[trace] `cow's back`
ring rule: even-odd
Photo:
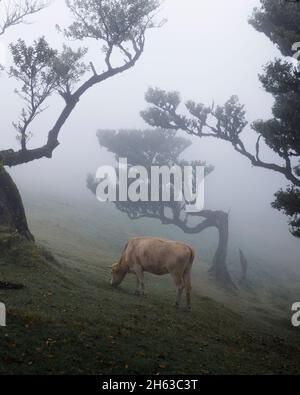
[[[178,242],[152,237],[139,237],[130,240],[127,245],[122,258],[124,259],[129,268],[133,265],[140,265],[144,271],[159,275],[177,272],[183,272],[192,265],[194,254],[192,247],[186,244]]]

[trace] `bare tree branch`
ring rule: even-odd
[[[37,13],[49,5],[49,1],[36,0],[32,0],[6,1],[0,0],[0,5],[4,10],[4,14],[0,23],[0,35],[4,34],[8,28],[18,25],[22,23],[26,23],[26,17],[30,16]]]

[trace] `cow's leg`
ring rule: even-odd
[[[183,277],[184,281],[184,285],[186,293],[186,297],[187,305],[188,310],[191,310],[191,292],[192,288],[191,281],[191,270],[189,267],[185,272]]]
[[[182,276],[178,274],[173,274],[175,275],[172,275],[174,279],[175,285],[177,289],[176,303],[175,304],[177,308],[180,306],[181,298],[184,287],[184,282]]]
[[[134,272],[136,276],[137,280],[136,285],[136,289],[135,294],[140,294],[144,295],[145,291],[144,280],[144,276],[142,268],[138,265],[135,265],[133,269]]]
[[[140,294],[140,282],[138,277],[135,272],[136,278],[136,287],[135,294],[138,295]]]
[[[179,308],[181,300],[182,293],[184,288],[183,285],[178,287],[177,288],[177,292],[176,303],[176,307]]]

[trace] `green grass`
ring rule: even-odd
[[[111,289],[109,282],[109,266],[119,255],[125,240],[136,234],[157,234],[167,236],[167,230],[158,227],[157,223],[148,225],[131,222],[110,208],[97,212],[98,206],[84,207],[52,200],[41,204],[35,202],[27,205],[32,229],[38,240],[40,247],[22,243],[12,246],[8,254],[0,259],[0,280],[24,284],[22,290],[0,291],[0,300],[7,305],[7,328],[0,328],[0,374],[7,374],[178,374],[293,374],[300,373],[299,330],[291,328],[287,308],[290,296],[287,289],[278,294],[267,285],[252,292],[240,291],[235,295],[224,293],[207,278],[205,265],[195,262],[192,312],[174,309],[175,290],[170,277],[146,276],[147,297],[138,297],[133,295],[135,279],[129,276],[118,290]],[[172,238],[179,238],[180,234],[173,230]],[[44,248],[54,253],[55,260]]]

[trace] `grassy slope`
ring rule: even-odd
[[[183,309],[177,311],[173,308],[175,292],[172,282],[168,277],[158,278],[146,275],[148,296],[141,299],[133,295],[135,279],[128,277],[120,289],[113,291],[109,284],[109,265],[118,257],[124,241],[135,234],[157,234],[180,239],[182,235],[173,230],[171,235],[156,223],[133,223],[110,208],[101,211],[98,205],[83,208],[80,204],[70,204],[53,200],[28,204],[32,229],[40,244],[52,251],[56,259],[31,246],[23,246],[17,251],[13,251],[9,259],[0,259],[0,280],[20,282],[27,286],[21,291],[0,291],[0,299],[8,307],[8,326],[0,329],[0,373],[85,373],[89,374],[116,373],[193,373],[198,374],[213,373],[300,373],[300,330],[290,328],[288,307],[293,295],[284,288],[279,295],[273,290],[278,277],[265,273],[266,282],[255,292],[241,292],[237,295],[226,295],[215,287],[206,276],[205,266],[196,262],[194,270],[193,310],[190,314]]]

